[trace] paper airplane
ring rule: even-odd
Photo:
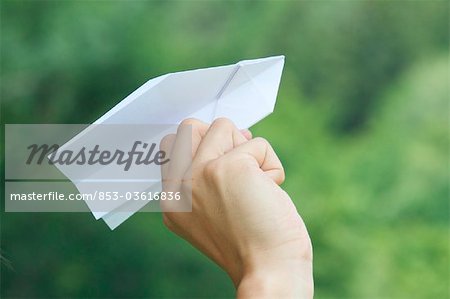
[[[230,118],[239,129],[248,128],[273,112],[284,64],[284,55],[265,58],[241,61],[235,64],[166,74],[149,80],[97,120],[93,125],[104,124],[126,125],[137,124],[153,124],[157,125],[178,124],[186,118],[195,118],[210,124],[215,119],[221,117]],[[144,206],[146,202],[130,202],[119,206],[111,205],[111,210],[100,213],[95,211],[89,206],[95,217],[103,219],[112,230]],[[80,185],[80,179],[57,166],[77,187],[80,192],[87,192]],[[161,191],[161,181],[154,181],[145,186],[147,190]],[[90,188],[96,188],[91,183]]]

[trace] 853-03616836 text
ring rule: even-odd
[[[9,201],[61,201],[70,200],[87,201],[91,200],[108,201],[122,200],[131,201],[156,201],[160,200],[162,201],[181,200],[181,192],[164,191],[160,192],[137,192],[139,191],[131,192],[125,192],[125,193],[114,191],[96,191],[92,193],[71,193],[67,194],[55,191],[51,191],[46,193],[39,193],[35,192],[27,193],[13,193],[9,194]]]

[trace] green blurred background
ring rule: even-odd
[[[449,119],[449,1],[335,1],[325,2],[265,1],[231,2],[209,1],[1,1],[1,79],[2,123],[90,123],[147,80],[168,72],[233,63],[242,60],[280,54],[287,55],[275,113],[252,128],[254,135],[263,136],[271,142],[285,165],[287,176],[284,186],[295,202],[308,227],[313,240],[316,298],[447,298],[449,294]],[[161,214],[140,212],[113,232],[88,213],[48,214],[1,213],[1,248],[13,267],[1,266],[1,298],[130,298],[157,297],[166,298],[233,297],[234,289],[226,275],[205,257],[162,227]]]

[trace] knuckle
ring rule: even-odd
[[[160,149],[168,149],[171,145],[176,136],[175,134],[169,134],[165,136],[161,139],[160,145]]]
[[[203,170],[203,173],[206,179],[214,180],[218,178],[222,172],[223,167],[223,163],[220,162],[220,159],[217,159],[206,163]]]
[[[253,141],[263,146],[265,146],[270,145],[270,144],[267,139],[266,139],[262,137],[256,137],[252,140],[255,140]]]
[[[180,124],[180,126],[190,126],[188,125],[195,126],[201,124],[201,123],[198,119],[192,118],[186,118],[188,119],[184,119]]]
[[[234,126],[233,122],[229,119],[224,117],[220,117],[216,119],[215,119],[212,124],[214,126],[232,127]]]
[[[189,118],[184,120],[180,123],[180,124],[177,130],[177,134],[188,134],[188,132],[190,132],[195,135],[195,134],[199,134],[201,135],[205,134],[201,132],[206,131],[206,127],[207,128],[206,124],[199,120],[194,118]]]

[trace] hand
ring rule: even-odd
[[[177,132],[187,127],[192,128],[192,164],[172,168],[164,166],[162,172],[164,189],[172,191],[177,190],[181,191],[183,196],[192,196],[192,212],[188,213],[164,212],[163,217],[165,225],[171,230],[192,244],[218,264],[229,274],[237,289],[237,297],[280,298],[288,297],[311,298],[313,293],[312,264],[312,246],[305,226],[288,194],[278,186],[284,181],[284,171],[280,161],[269,143],[260,137],[252,139],[249,131],[239,131],[228,119],[218,119],[209,126],[197,120],[190,119],[183,122]],[[173,153],[181,141],[180,133],[164,137],[161,145],[162,149]],[[192,180],[187,179],[182,182],[164,179],[170,177],[183,177],[185,173],[192,173]]]

